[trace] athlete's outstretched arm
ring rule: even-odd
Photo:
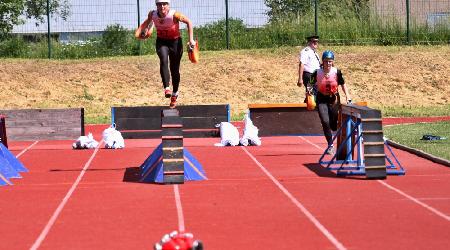
[[[190,45],[194,45],[195,44],[193,32],[193,25],[189,18],[180,13],[176,13],[179,15],[175,16],[179,19],[178,20],[186,24],[187,26],[189,38],[189,41]]]

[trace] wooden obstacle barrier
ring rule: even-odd
[[[0,114],[4,115],[6,119],[7,136],[9,140],[14,141],[45,140],[73,140],[84,134],[84,108],[71,108],[69,109],[30,109],[8,110],[0,110]]]
[[[165,109],[160,112],[161,118],[161,136],[162,142],[143,163],[140,167],[140,175],[139,182],[152,183],[175,184],[181,184],[186,181],[201,180],[206,180],[207,178],[201,165],[189,151],[183,147],[183,119],[177,109]]]
[[[385,141],[383,135],[381,111],[364,106],[354,105],[342,105],[340,112],[340,125],[336,134],[332,139],[337,141],[337,149],[335,154],[330,161],[324,161],[327,149],[319,160],[319,164],[327,164],[327,168],[337,171],[337,175],[364,175],[370,179],[384,179],[389,174],[402,175],[406,173]],[[390,155],[395,158],[395,163],[385,152],[385,147],[388,147]],[[389,164],[385,164],[387,160]]]
[[[7,148],[8,148],[8,144],[7,140],[6,129],[5,117],[2,115],[0,115],[0,143],[1,143]]]
[[[249,104],[248,106],[250,113],[250,117],[254,124],[259,130],[259,136],[296,135],[323,134],[323,132],[317,111],[308,111],[305,103],[300,103],[298,104]]]
[[[112,107],[112,123],[116,125],[116,129],[120,131],[125,139],[161,138],[161,114],[162,110],[167,109],[167,106],[142,106],[138,107]],[[220,133],[219,128],[215,126],[223,122],[230,121],[230,114],[229,105],[188,105],[184,106],[178,106],[177,109],[183,120],[183,137],[219,137]]]
[[[162,143],[163,159],[162,157],[163,165],[163,180],[165,184],[179,184],[184,183],[184,165],[183,142],[183,120],[179,115],[179,111],[176,109],[164,109],[161,116]]]

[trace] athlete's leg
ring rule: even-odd
[[[329,106],[329,107],[330,127],[332,131],[336,131],[337,129],[338,118],[338,114],[340,103],[340,97],[338,92],[335,96],[334,94],[332,101]]]
[[[330,126],[329,107],[327,103],[319,103],[318,106],[318,110],[319,116],[323,130],[325,136],[327,141],[328,145],[332,145],[332,134]]]
[[[164,89],[169,87],[170,80],[169,66],[169,47],[161,40],[157,39],[156,44],[156,49],[158,56],[160,60],[160,73]]]
[[[172,78],[173,92],[176,95],[178,91],[179,87],[180,79],[180,64],[183,52],[183,45],[181,37],[180,38],[174,41],[173,42],[170,47],[169,57],[170,59],[170,70]]]

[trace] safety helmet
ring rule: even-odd
[[[328,50],[327,50],[323,52],[322,57],[322,61],[326,59],[333,60],[334,60],[334,53],[332,51]]]
[[[160,3],[166,3],[170,4],[170,0],[155,0],[155,4]]]

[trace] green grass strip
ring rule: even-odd
[[[427,153],[450,161],[450,121],[444,121],[446,122],[424,123],[408,124],[388,126],[384,126],[384,134],[388,139],[400,144],[423,151]],[[443,140],[435,140],[431,141],[421,140],[424,135],[433,135],[443,137],[447,138]]]

